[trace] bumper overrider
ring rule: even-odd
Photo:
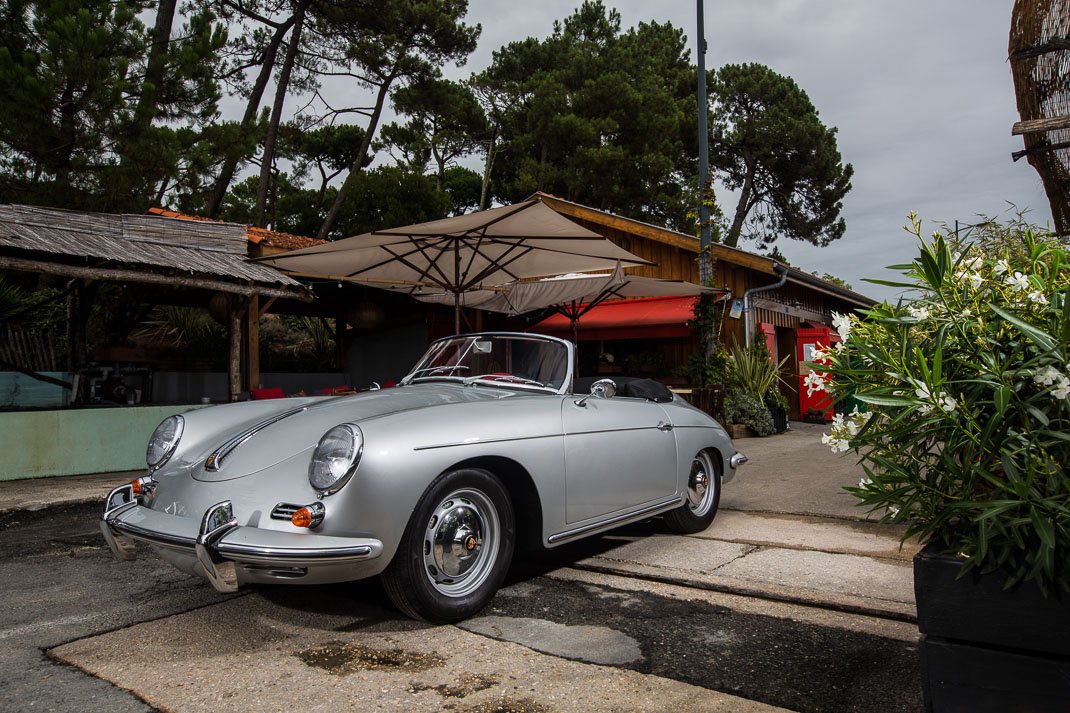
[[[352,572],[382,554],[384,544],[378,539],[340,537],[298,532],[289,532],[239,525],[230,501],[223,501],[208,508],[199,520],[176,516],[141,506],[131,483],[113,489],[106,498],[101,521],[101,530],[113,554],[120,560],[134,560],[137,554],[135,542],[147,543],[181,569],[205,577],[219,592],[234,592],[243,581],[304,581],[315,583],[360,578]]]

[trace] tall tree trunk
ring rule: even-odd
[[[265,52],[260,71],[252,90],[240,125],[241,133],[246,133],[253,125],[258,115],[264,92],[273,72],[278,50],[286,34],[293,25],[296,17],[292,16],[276,28],[275,32]],[[208,217],[216,217],[242,157],[234,144],[229,144],[226,149],[224,160],[207,201],[205,212]]]
[[[299,48],[307,4],[301,2],[295,13],[294,26],[286,56],[279,77],[270,122],[262,156],[256,208],[254,213],[257,225],[263,227],[265,223],[265,209],[269,187],[274,156],[274,151],[283,108],[293,67]]]
[[[730,247],[737,247],[743,224],[751,207],[751,202],[754,191],[754,180],[757,164],[753,159],[746,157],[747,171],[735,212],[732,224],[725,239],[724,244]]]
[[[121,158],[121,164],[127,164],[136,150],[139,141],[149,129],[158,112],[157,102],[160,88],[165,78],[168,49],[178,0],[160,0],[157,6],[155,22],[152,34],[152,42],[146,66],[146,71],[135,113],[134,123],[127,135],[126,150]]]
[[[376,101],[361,147],[350,168],[350,172],[340,187],[330,208],[317,234],[317,238],[325,239],[338,216],[347,191],[352,182],[354,176],[362,170],[376,130],[389,89],[396,76],[393,71],[384,80],[379,89]]]
[[[148,192],[155,181],[149,178],[147,186],[144,176],[139,176],[137,157],[147,150],[146,141],[153,122],[159,112],[160,89],[166,79],[168,51],[178,0],[161,0],[157,5],[155,21],[151,36],[151,44],[147,58],[145,74],[140,87],[140,94],[131,125],[126,129],[118,147],[119,169],[115,180],[108,186],[109,202],[112,209],[127,210],[131,200]]]
[[[489,206],[489,190],[491,179],[491,174],[496,152],[497,133],[496,129],[488,143],[482,179],[481,192],[479,210],[486,210]]]

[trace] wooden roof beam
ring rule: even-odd
[[[246,296],[256,294],[272,297],[294,298],[304,301],[311,301],[314,297],[305,290],[291,289],[252,284],[240,284],[219,280],[196,277],[174,276],[121,268],[104,268],[73,265],[0,255],[0,269],[39,273],[70,277],[152,284],[213,290]]]

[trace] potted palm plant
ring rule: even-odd
[[[1019,223],[983,226],[973,242],[957,242],[938,234],[923,240],[920,221],[912,215],[912,231],[921,243],[917,259],[901,267],[906,281],[885,283],[911,290],[895,305],[886,302],[860,314],[835,317],[843,344],[817,353],[810,388],[825,386],[839,402],[851,395],[867,409],[837,416],[824,440],[835,451],[856,451],[866,476],[850,491],[884,522],[908,523],[906,534],[928,544],[914,560],[924,691],[928,711],[1066,711],[1070,705],[1070,450],[1070,249],[1049,235]]]

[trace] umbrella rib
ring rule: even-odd
[[[496,260],[487,257],[492,263],[466,283],[466,288],[479,283],[483,278],[497,270],[505,273],[514,281],[521,278],[508,269],[509,265],[535,250],[535,248],[517,243],[513,243],[503,255],[503,257],[509,255],[510,251],[522,248],[521,252],[505,262],[501,262],[501,257]]]

